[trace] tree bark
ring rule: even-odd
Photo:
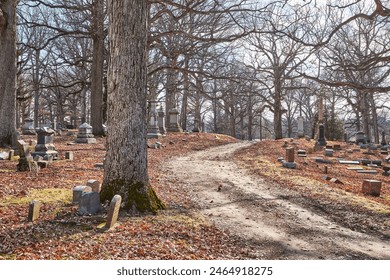
[[[104,0],[94,0],[92,10],[93,29],[92,33],[93,49],[93,56],[91,76],[91,125],[93,129],[93,135],[104,135],[103,126],[103,87],[104,65]]]
[[[114,195],[118,194],[122,196],[123,206],[126,209],[143,212],[151,212],[155,213],[164,206],[150,185],[147,170],[147,145],[146,136],[147,132],[146,115],[147,68],[146,64],[147,44],[147,1],[141,0],[109,0],[108,4],[110,21],[109,33],[110,43],[110,62],[108,74],[108,127],[107,150],[104,168],[104,176],[101,197],[102,201],[111,200]]]
[[[12,135],[16,130],[16,49],[16,9],[17,1],[11,0],[2,0],[0,3],[0,146],[12,145]]]

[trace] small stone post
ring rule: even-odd
[[[119,213],[121,202],[122,199],[120,195],[115,195],[111,201],[108,213],[107,220],[105,227],[106,229],[110,229],[114,226],[117,221]]]
[[[37,200],[33,200],[29,205],[28,221],[31,222],[33,222],[39,218],[39,214],[41,203],[38,201]]]

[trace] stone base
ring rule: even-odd
[[[162,135],[159,133],[147,133],[147,138],[150,139],[157,139],[162,138]]]
[[[32,154],[33,157],[38,156],[42,156],[40,157],[44,158],[48,156],[52,156],[53,159],[57,160],[58,158],[58,152],[56,151],[52,151],[52,150],[50,151],[36,151],[32,153]]]
[[[283,162],[283,167],[291,169],[296,169],[297,165],[295,162]]]
[[[183,132],[182,128],[177,124],[178,125],[172,125],[168,126],[167,131],[170,132]]]
[[[77,143],[91,144],[95,144],[97,143],[95,138],[76,138],[75,141]]]

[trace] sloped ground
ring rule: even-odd
[[[29,172],[16,172],[17,161],[0,161],[0,259],[255,259],[389,259],[389,230],[388,181],[384,182],[383,192],[380,198],[365,197],[359,193],[360,180],[356,175],[347,173],[337,165],[329,166],[329,176],[337,176],[346,185],[336,185],[322,179],[322,167],[311,163],[312,154],[306,159],[298,159],[298,169],[290,170],[282,168],[276,157],[284,155],[283,141],[270,141],[258,143],[239,142],[227,136],[208,134],[172,134],[160,140],[164,149],[149,149],[149,172],[152,184],[160,198],[166,203],[168,209],[156,215],[130,216],[121,211],[118,226],[107,232],[100,232],[97,227],[105,221],[106,210],[92,217],[81,217],[76,214],[77,207],[71,205],[71,190],[76,185],[85,184],[88,179],[102,179],[103,171],[94,165],[104,158],[104,139],[98,139],[98,145],[66,145],[73,141],[73,137],[56,137],[55,144],[61,159],[37,174]],[[39,222],[27,223],[28,203],[35,198],[43,202]],[[75,161],[64,161],[65,151],[75,151]],[[294,145],[300,148],[309,148],[313,143],[298,140]],[[150,146],[157,140],[149,140]]]
[[[234,142],[234,139],[220,135],[198,134],[174,134],[159,140],[165,147],[161,149],[149,149],[149,160],[151,181],[157,193],[167,205],[168,209],[155,216],[150,215],[131,217],[121,211],[118,225],[114,229],[107,232],[99,232],[98,225],[105,222],[106,214],[105,210],[95,216],[80,217],[76,213],[77,207],[71,205],[72,188],[76,185],[85,184],[88,179],[102,179],[103,173],[101,169],[95,168],[95,164],[101,162],[104,157],[104,139],[98,139],[98,144],[92,145],[81,144],[66,145],[73,141],[73,137],[56,137],[54,142],[61,158],[48,168],[40,170],[38,174],[29,172],[16,172],[17,160],[9,161],[0,161],[0,259],[234,259],[251,258],[250,248],[243,248],[240,240],[231,236],[226,232],[215,227],[196,211],[191,208],[191,202],[185,192],[171,185],[161,178],[161,167],[165,161],[174,155],[184,154],[209,147]],[[39,221],[32,223],[27,223],[28,203],[34,199],[39,199],[42,203]],[[75,151],[75,161],[64,161],[65,151]],[[148,142],[153,145],[155,139]]]
[[[389,219],[388,213],[383,215],[372,212],[362,211],[356,214],[360,218],[340,224],[340,220],[350,219],[357,207],[352,208],[344,195],[329,187],[323,190],[324,194],[307,192],[303,189],[294,189],[283,183],[294,180],[292,172],[298,173],[302,170],[288,171],[276,164],[272,167],[270,162],[261,167],[248,164],[252,169],[252,174],[244,167],[234,163],[235,157],[240,155],[249,161],[259,161],[263,162],[268,159],[261,154],[257,156],[255,151],[263,150],[276,152],[271,143],[264,143],[256,144],[244,142],[222,146],[195,153],[172,160],[167,168],[171,177],[181,182],[182,186],[197,204],[201,213],[208,217],[220,228],[229,230],[233,235],[241,238],[249,247],[253,247],[255,255],[259,258],[272,259],[390,259],[389,227],[383,224]],[[273,182],[262,179],[259,175],[269,172],[273,168],[280,171],[280,176],[284,178],[281,183],[274,183],[280,179],[275,177]],[[305,174],[300,173],[302,177],[301,184],[310,188],[315,180],[309,176],[305,185]],[[364,221],[366,225],[371,224],[372,231],[365,233],[359,224]],[[383,210],[390,211],[389,207],[383,206]],[[323,208],[328,209],[324,211],[316,211]],[[337,202],[332,197],[339,197]],[[357,227],[361,231],[354,231]]]

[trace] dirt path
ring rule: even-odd
[[[390,245],[388,241],[362,233],[356,232],[337,224],[305,207],[293,202],[287,198],[298,193],[286,195],[290,191],[269,184],[260,178],[252,176],[244,169],[240,167],[231,160],[231,155],[237,150],[251,144],[250,142],[242,142],[213,148],[191,154],[187,156],[173,159],[167,163],[166,172],[167,176],[179,183],[198,204],[201,212],[212,220],[216,226],[227,230],[243,239],[249,247],[254,249],[256,258],[269,259],[390,259]]]

